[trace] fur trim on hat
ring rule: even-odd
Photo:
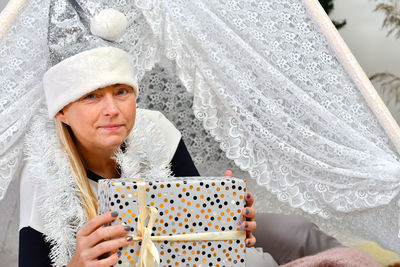
[[[64,107],[68,104],[78,99],[86,94],[98,89],[115,84],[126,84],[134,88],[136,98],[138,95],[138,87],[131,58],[128,53],[118,48],[112,47],[102,47],[85,51],[77,54],[62,61],[49,69],[45,74],[43,78],[43,85],[46,97],[49,117],[52,118]]]

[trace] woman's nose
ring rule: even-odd
[[[113,95],[108,94],[103,97],[103,115],[106,116],[111,117],[117,115],[119,112],[119,110],[116,102],[113,96]]]

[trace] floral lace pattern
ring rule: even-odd
[[[168,59],[172,59],[177,63],[171,68],[187,90],[193,94],[193,108],[195,117],[202,121],[203,126],[220,145],[226,156],[272,194],[260,193],[261,205],[264,209],[269,201],[279,208],[283,205],[275,199],[311,214],[316,214],[325,219],[326,228],[340,228],[346,233],[352,232],[376,240],[400,252],[397,240],[398,227],[392,217],[399,215],[395,200],[399,190],[399,163],[398,154],[352,80],[348,76],[322,33],[310,17],[300,1],[209,1],[205,3],[197,1],[175,1],[171,3],[156,1],[143,3],[139,1],[137,5],[142,10],[154,33],[160,37],[159,45]],[[189,116],[187,124],[181,129],[191,145],[196,144],[196,140],[211,140],[209,136],[200,137],[203,131],[185,134],[193,124]],[[166,108],[171,94],[167,93],[164,98],[155,95],[148,104],[152,107],[157,99]],[[390,221],[378,236],[376,223],[378,214],[382,221]],[[190,149],[195,159],[197,150],[204,150],[206,142],[201,141],[197,148]],[[267,209],[292,212],[291,208],[281,209]],[[164,90],[171,89],[155,84]],[[318,222],[323,219],[313,216]]]
[[[80,15],[75,17],[83,21],[94,15],[100,8],[111,7],[121,10],[128,17],[129,25],[127,32],[117,44],[131,54],[137,69],[137,77],[141,84],[139,106],[161,110],[181,131],[191,153],[202,174],[219,174],[227,168],[233,168],[236,176],[249,176],[255,180],[249,182],[258,200],[257,209],[266,211],[311,213],[310,218],[331,232],[351,233],[379,241],[385,246],[400,252],[397,220],[393,220],[399,213],[396,204],[400,187],[398,154],[357,88],[342,66],[320,29],[299,0],[242,1],[238,0],[211,1],[181,0],[171,1],[151,0],[74,1],[58,0],[70,9],[72,1],[78,3]],[[4,193],[19,164],[22,148],[19,142],[34,111],[41,102],[40,97],[32,95],[41,93],[41,80],[49,54],[46,46],[49,1],[31,0],[1,40],[0,64],[1,78],[0,118],[2,122],[0,134],[1,164],[0,197]],[[86,27],[84,22],[77,27]]]
[[[21,163],[22,147],[22,140],[27,128],[29,122],[41,101],[41,80],[46,68],[46,64],[48,55],[47,40],[48,22],[48,7],[49,1],[29,1],[18,16],[5,34],[0,40],[0,71],[1,75],[0,82],[0,121],[0,200],[4,195],[11,178],[18,172]]]
[[[271,212],[287,214],[301,214],[317,224],[320,228],[344,242],[360,237],[377,241],[383,245],[396,251],[400,251],[397,238],[398,224],[396,218],[398,214],[398,208],[395,204],[397,200],[392,201],[391,205],[382,206],[377,209],[372,209],[344,214],[338,213],[327,218],[313,215],[291,206],[286,199],[281,198],[264,187],[257,184],[256,180],[252,179],[247,171],[240,170],[221,148],[221,146],[202,125],[202,121],[194,119],[193,104],[193,94],[186,91],[178,77],[172,72],[175,68],[173,63],[168,61],[161,65],[156,65],[154,69],[146,74],[140,84],[140,96],[138,100],[138,107],[148,108],[154,110],[160,110],[172,121],[179,130],[200,173],[205,176],[220,175],[227,169],[233,170],[234,176],[247,179],[248,190],[256,196],[254,206],[258,212]]]
[[[17,209],[19,181],[18,177],[23,165],[23,156],[24,150],[23,141],[32,117],[43,102],[41,80],[46,68],[46,64],[48,56],[47,40],[48,24],[49,0],[41,1],[25,1],[21,7],[15,10],[7,10],[7,14],[1,14],[0,22],[2,26],[9,24],[8,28],[3,28],[0,40],[0,158],[0,211],[3,215],[0,219],[1,233],[9,233],[0,235],[0,250],[3,263],[10,266],[14,265],[18,247],[15,237],[18,236],[18,228],[19,214]],[[6,18],[14,20],[10,23],[4,20]]]

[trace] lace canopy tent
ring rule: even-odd
[[[357,236],[377,241],[384,247],[400,252],[399,221],[400,159],[400,132],[396,123],[319,4],[316,0],[228,0],[224,1],[174,0],[107,0],[28,0],[24,1],[12,0],[1,15],[0,75],[0,196],[8,207],[0,205],[5,219],[14,212],[18,175],[23,164],[24,136],[37,109],[45,105],[41,81],[50,59],[57,55],[49,54],[49,48],[61,42],[75,43],[89,38],[88,25],[91,18],[104,8],[114,8],[124,13],[128,20],[128,30],[118,41],[118,45],[131,54],[137,67],[141,93],[138,106],[146,108],[161,110],[180,130],[191,154],[202,175],[221,175],[225,169],[233,169],[235,176],[247,177],[250,189],[256,196],[256,208],[260,211],[304,214],[329,233],[345,236]],[[61,30],[67,23],[74,39],[66,39]],[[9,225],[6,221],[0,224],[2,234]]]

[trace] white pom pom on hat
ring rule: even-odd
[[[136,74],[132,59],[128,53],[121,49],[109,46],[111,47],[100,47],[84,51],[67,58],[63,60],[46,71],[43,78],[43,85],[45,93],[49,117],[52,118],[63,108],[70,103],[75,101],[86,94],[98,89],[115,84],[126,84],[134,88],[136,99],[138,96],[138,87],[136,79]],[[125,16],[117,10],[111,9],[105,9],[93,18],[91,28],[92,33],[97,35],[102,38],[112,41],[117,39],[125,33],[127,23]]]
[[[125,33],[127,25],[127,20],[124,14],[119,11],[115,9],[105,9],[96,15],[91,19],[90,26],[91,33],[100,37],[106,40],[114,41],[121,37]]]

